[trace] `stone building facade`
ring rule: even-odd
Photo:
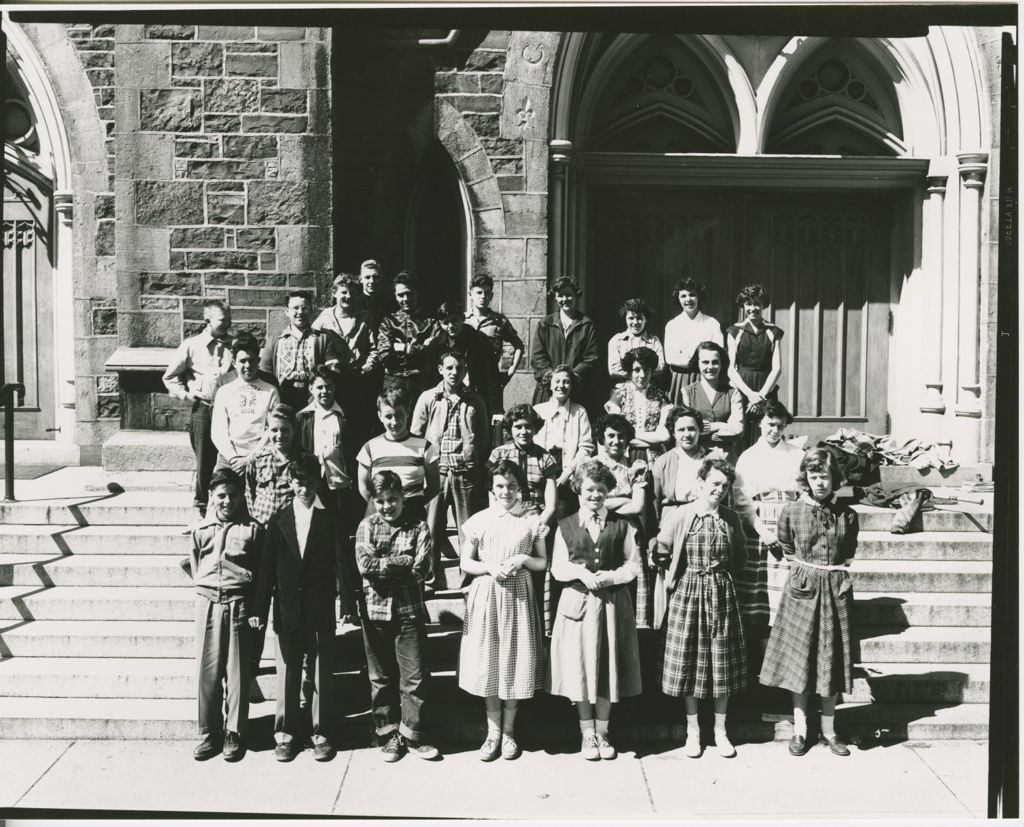
[[[7,18],[9,97],[31,122],[25,134],[5,136],[7,166],[22,210],[47,248],[5,243],[5,263],[32,264],[39,303],[38,353],[6,359],[7,376],[20,369],[38,391],[18,415],[24,444],[54,444],[84,463],[100,461],[102,446],[121,432],[181,432],[188,412],[163,392],[157,370],[168,349],[200,327],[202,299],[220,297],[231,305],[236,326],[265,339],[284,327],[283,298],[290,289],[310,289],[326,305],[332,276],[374,256],[390,274],[406,266],[422,275],[430,301],[463,297],[470,276],[485,272],[496,280],[495,306],[510,317],[529,347],[537,323],[548,311],[547,284],[558,275],[576,275],[584,288],[584,305],[607,339],[617,328],[616,307],[631,294],[647,297],[663,330],[672,282],[686,271],[710,282],[709,310],[729,321],[739,285],[764,280],[776,298],[770,311],[787,332],[782,396],[798,415],[796,430],[817,434],[844,427],[948,441],[963,461],[991,461],[993,448],[1003,29],[937,26],[914,38],[567,33],[550,31],[428,31],[191,23],[179,13],[160,24],[11,23]],[[534,382],[525,365],[506,393],[510,400],[528,400]],[[31,343],[4,341],[7,354],[28,352]]]

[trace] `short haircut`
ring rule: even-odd
[[[481,288],[487,291],[493,291],[494,285],[494,281],[491,276],[482,274],[473,277],[470,283],[470,288]]]
[[[396,274],[392,280],[393,286],[404,285],[410,289],[417,291],[419,290],[419,279],[415,274],[408,270],[403,269]]]
[[[569,293],[579,297],[582,292],[576,281],[572,278],[563,276],[555,280],[548,292],[548,297],[553,298],[560,293]]]
[[[462,302],[455,300],[450,300],[444,302],[439,306],[435,317],[440,320],[457,315],[460,319],[464,318],[464,308]]]
[[[510,439],[512,434],[512,428],[515,422],[519,420],[525,420],[529,422],[535,434],[542,427],[543,421],[530,404],[522,403],[514,406],[505,413],[503,420],[503,427]]]
[[[829,473],[831,479],[833,491],[843,483],[842,474],[835,458],[829,450],[822,448],[814,448],[807,451],[801,460],[797,482],[801,492],[809,493],[809,485],[807,479],[807,472]]]
[[[271,408],[267,415],[268,426],[271,420],[288,422],[294,429],[296,426],[296,414],[294,409],[290,406],[286,404],[280,403]]]
[[[736,473],[734,468],[727,460],[720,458],[705,458],[698,469],[697,473],[697,477],[702,480],[706,480],[709,474],[712,469],[720,471],[728,480],[731,485],[736,479]]]
[[[490,487],[495,476],[510,476],[514,478],[518,484],[520,489],[525,489],[527,485],[526,475],[518,464],[508,459],[503,459],[490,468],[488,474],[488,487]]]
[[[375,498],[387,492],[396,493],[401,496],[403,493],[403,488],[401,480],[396,472],[389,470],[383,470],[374,474],[371,478],[368,486],[371,498]]]
[[[377,398],[377,406],[378,412],[382,407],[387,406],[396,409],[400,409],[409,412],[410,408],[409,400],[404,390],[396,387],[390,387],[383,390]]]
[[[628,313],[631,312],[642,316],[648,321],[651,317],[651,310],[644,299],[640,298],[633,298],[624,302],[619,311],[620,316],[624,321]]]
[[[695,374],[699,373],[699,360],[701,351],[712,351],[718,354],[720,363],[720,382],[724,383],[727,375],[729,364],[728,352],[718,343],[710,340],[706,340],[699,343],[694,351],[689,364],[690,373]]]
[[[757,283],[746,285],[737,296],[736,303],[741,306],[747,303],[752,303],[759,304],[763,307],[770,305],[770,298],[768,292],[764,286]]]
[[[610,429],[615,431],[623,435],[627,441],[631,441],[635,436],[635,427],[623,415],[611,413],[600,417],[596,423],[594,433],[598,443],[604,445],[606,431]]]
[[[345,286],[354,289],[359,286],[358,278],[354,275],[346,272],[342,272],[335,277],[332,284],[333,289],[336,290],[340,287]]]
[[[312,375],[310,379],[310,385],[314,379],[319,378],[323,380],[333,389],[335,389],[335,382],[338,376],[326,365],[321,364],[314,367],[312,371]]]
[[[294,291],[290,291],[287,295],[285,303],[286,307],[290,306],[291,301],[296,298],[304,300],[312,307],[313,303],[312,296],[306,291],[296,290]]]
[[[632,349],[623,355],[621,363],[623,369],[627,374],[631,372],[635,363],[638,363],[652,372],[657,368],[658,362],[658,354],[652,349],[646,346],[642,346]]]
[[[360,266],[360,275],[372,272],[379,274],[380,270],[379,264],[376,260],[371,258],[363,261]]]
[[[235,487],[241,489],[244,487],[243,478],[236,472],[229,468],[221,468],[214,471],[210,477],[209,486],[210,491],[222,486]]]
[[[229,312],[229,309],[227,305],[223,300],[214,298],[206,298],[203,302],[204,317],[205,315],[205,311],[211,308],[216,308],[220,310],[225,314]]]
[[[439,355],[437,365],[442,366],[445,360],[450,357],[456,359],[463,367],[467,367],[467,357],[465,352],[459,349],[453,348],[448,348]]]
[[[699,432],[703,432],[704,422],[703,417],[700,412],[692,408],[677,405],[672,408],[668,414],[666,420],[666,428],[674,440],[674,430],[677,422],[680,418],[687,417],[692,418],[697,423]]]
[[[289,463],[289,469],[293,477],[305,482],[318,481],[321,475],[321,468],[319,460],[311,454],[304,453]]]
[[[577,383],[577,378],[569,365],[564,363],[555,366],[546,372],[544,385],[550,389],[551,381],[555,374],[564,373],[568,375],[570,382],[570,398],[575,391]]]
[[[573,475],[573,487],[578,493],[582,487],[583,481],[588,479],[602,484],[611,492],[617,485],[617,481],[611,470],[602,461],[595,459],[589,459],[578,466]]]
[[[774,399],[768,399],[765,404],[763,413],[761,419],[770,417],[782,420],[785,425],[789,425],[794,421],[793,417],[784,404]]]
[[[250,354],[255,355],[258,359],[260,351],[260,344],[253,335],[246,333],[241,333],[232,340],[231,346],[232,358],[236,357],[239,352],[244,351]]]
[[[703,306],[706,298],[706,287],[700,282],[691,277],[682,277],[676,284],[672,293],[672,302],[677,305],[679,301],[679,294],[682,292],[689,292],[695,295],[698,301],[698,309]]]

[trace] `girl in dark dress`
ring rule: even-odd
[[[784,331],[763,319],[763,312],[770,300],[767,290],[760,284],[752,284],[743,288],[737,297],[737,304],[743,308],[743,321],[726,329],[729,365],[728,375],[732,386],[740,392],[744,401],[744,429],[741,443],[734,451],[741,452],[755,443],[759,437],[759,421],[764,400],[777,398],[777,385],[782,369],[780,343]]]
[[[840,474],[833,456],[823,449],[812,449],[802,458],[798,483],[803,493],[800,499],[786,504],[779,517],[775,534],[791,567],[764,657],[760,678],[762,684],[791,691],[794,705],[794,733],[788,751],[798,757],[807,752],[807,710],[811,693],[821,696],[821,740],[835,755],[849,755],[849,750],[834,730],[835,708],[842,692],[852,692],[853,647],[849,616],[853,597],[849,567],[856,550],[858,535],[858,516],[849,506],[837,504],[833,492],[840,483]]]

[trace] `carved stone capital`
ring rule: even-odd
[[[984,187],[985,179],[987,173],[989,157],[987,153],[976,152],[978,153],[961,153],[957,155],[959,173],[966,188],[980,190]]]
[[[551,162],[555,164],[568,165],[572,159],[573,145],[571,141],[560,139],[552,139],[549,143],[549,152]]]
[[[74,195],[72,191],[57,191],[53,193],[53,202],[55,211],[59,220],[67,224],[71,223],[73,219],[74,205]]]
[[[943,175],[944,176],[931,176],[926,179],[927,189],[927,193],[930,195],[941,195],[946,192],[948,177]]]

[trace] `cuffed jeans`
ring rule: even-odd
[[[378,736],[386,736],[397,729],[403,737],[416,742],[422,738],[421,714],[428,671],[424,663],[426,636],[424,623],[409,616],[387,621],[363,619],[363,634],[371,693],[371,711],[375,731]]]
[[[220,604],[198,594],[195,600],[197,651],[198,726],[200,737],[226,731],[242,733],[247,729],[249,704],[248,693],[251,637],[242,599]],[[223,709],[226,694],[226,717]]]
[[[482,476],[478,470],[464,471],[450,471],[442,470],[440,474],[440,493],[428,504],[427,521],[432,540],[432,572],[433,582],[436,588],[445,588],[443,569],[441,563],[442,550],[447,546],[447,519],[449,503],[454,508],[458,537],[458,547],[454,556],[458,556],[464,539],[463,526],[470,517],[487,506],[486,497],[481,480]]]
[[[190,442],[196,458],[196,473],[194,501],[197,505],[206,506],[209,498],[209,483],[217,461],[218,452],[211,438],[212,407],[201,401],[195,400],[192,406],[190,422]]]

